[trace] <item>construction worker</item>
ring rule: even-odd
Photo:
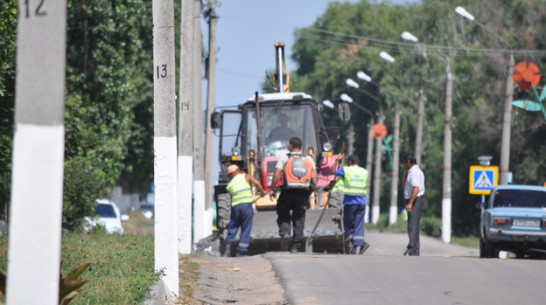
[[[251,184],[255,186],[262,196],[265,195],[265,191],[259,182],[252,176],[248,174],[242,173],[237,165],[230,165],[227,170],[230,181],[226,187],[231,196],[231,214],[226,242],[225,256],[232,256],[231,246],[234,241],[239,228],[241,229],[240,238],[236,256],[244,256],[247,254],[252,226],[253,216],[254,211],[252,205],[254,197],[251,188]]]
[[[297,136],[297,132],[290,128],[289,125],[290,120],[288,115],[284,113],[280,113],[278,116],[278,120],[279,126],[272,129],[269,135],[266,140],[267,143],[271,143],[277,141],[281,141],[285,144],[293,137]]]
[[[284,182],[277,203],[277,223],[279,227],[279,233],[281,237],[281,250],[284,251],[289,237],[293,226],[293,236],[289,245],[291,253],[296,253],[302,250],[304,226],[306,209],[308,204],[312,186],[316,178],[316,173],[314,161],[310,156],[303,156],[301,151],[302,147],[302,140],[298,137],[292,137],[289,142],[289,154],[280,156],[274,171],[271,186],[268,191],[270,195],[270,199],[274,200],[275,191],[274,188],[284,172]]]
[[[352,254],[363,254],[369,248],[369,244],[364,241],[364,218],[366,206],[368,170],[358,165],[359,159],[357,155],[353,154],[349,156],[347,161],[348,165],[340,168],[343,158],[343,154],[339,154],[337,159],[330,169],[330,173],[338,176],[341,181],[339,186],[342,190],[344,194],[343,205],[344,203],[343,214],[343,224],[346,240],[350,241],[348,252]]]

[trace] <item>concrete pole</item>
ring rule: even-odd
[[[194,0],[181,0],[180,64],[179,95],[178,103],[179,107],[178,142],[178,215],[177,219],[178,227],[178,250],[180,254],[190,254],[192,249],[192,199],[193,165],[192,149],[193,137],[193,109],[195,106],[193,91],[193,42],[193,10]]]
[[[372,131],[374,124],[374,118],[372,117],[368,127],[368,135],[367,154],[367,158],[366,169],[368,170],[367,189],[367,201],[365,215],[365,223],[369,223],[369,216],[370,204],[369,197],[371,193],[371,179],[373,171],[372,172],[373,144],[373,138]]]
[[[453,77],[450,66],[450,59],[447,57],[446,74],[446,85],[445,108],[444,139],[443,179],[443,188],[442,211],[442,240],[446,243],[450,243],[451,233],[451,213],[452,206],[451,193],[451,169],[452,165],[451,154],[452,130],[452,124],[453,120],[452,113],[452,90]]]
[[[215,150],[214,143],[214,130],[211,128],[210,119],[215,107],[215,69],[216,57],[215,53],[216,49],[216,26],[218,18],[215,11],[216,1],[214,0],[209,0],[209,46],[208,67],[207,76],[208,74],[207,99],[207,111],[205,120],[206,124],[205,166],[205,206],[208,214],[209,212],[212,216],[212,207],[214,183],[213,179],[214,173],[214,155]]]
[[[348,137],[348,143],[347,150],[347,154],[350,155],[354,153],[354,145],[355,137],[354,124],[351,122],[349,126]]]
[[[374,192],[372,212],[372,223],[376,224],[379,218],[380,214],[380,202],[381,168],[381,163],[382,151],[381,153],[382,139],[376,139],[376,146],[375,163],[374,186]],[[378,124],[383,124],[384,120],[384,116],[382,104],[380,107],[378,120]]]
[[[508,184],[508,178],[510,155],[511,128],[512,120],[512,104],[514,85],[512,76],[513,72],[514,64],[514,59],[512,51],[510,55],[508,74],[506,81],[506,93],[505,98],[502,131],[501,153],[500,168],[500,177],[499,185]]]
[[[155,208],[155,270],[165,270],[165,275],[163,279],[169,290],[178,295],[179,291],[177,232],[177,158],[175,80],[174,31],[174,8],[172,0],[153,0],[153,35],[154,87],[154,152]]]
[[[207,217],[205,205],[204,159],[204,129],[204,110],[202,96],[202,40],[200,19],[201,17],[201,0],[194,0],[194,10],[193,14],[194,26],[193,45],[194,49],[193,54],[194,92],[194,121],[193,134],[194,140],[193,144],[194,168],[194,240],[198,241],[210,234],[212,226],[212,220]]]
[[[400,126],[400,114],[399,103],[396,101],[395,106],[394,122],[393,141],[393,156],[391,184],[391,195],[389,215],[389,225],[396,223],[398,212],[398,192],[399,170],[399,162],[400,140],[399,132]]]
[[[424,85],[420,86],[419,94],[417,114],[416,138],[415,143],[415,155],[417,164],[421,164],[421,160],[423,148],[422,140],[425,105],[426,97],[424,93]]]
[[[7,271],[6,304],[39,304],[54,305],[58,304],[63,194],[64,125],[66,13],[66,1],[52,1],[43,7],[38,6],[39,1],[19,1],[19,10],[17,44],[17,63],[15,113],[15,129],[13,143],[12,168],[12,181],[9,230],[9,242]]]

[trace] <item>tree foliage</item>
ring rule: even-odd
[[[422,165],[426,176],[426,216],[440,216],[443,193],[443,156],[446,68],[449,61],[454,78],[453,97],[451,196],[453,208],[453,230],[457,233],[471,233],[477,228],[478,212],[473,205],[481,198],[468,194],[469,166],[476,164],[478,155],[493,155],[493,165],[499,165],[507,60],[509,48],[492,35],[456,14],[454,8],[461,5],[474,14],[481,24],[509,43],[513,50],[543,50],[546,39],[543,29],[546,8],[540,0],[502,2],[491,0],[479,1],[425,0],[418,4],[394,5],[387,2],[376,2],[363,0],[357,3],[331,3],[325,13],[311,26],[297,30],[297,40],[293,48],[293,60],[299,64],[295,78],[299,89],[312,94],[315,98],[335,100],[343,91],[352,96],[356,102],[374,112],[378,112],[378,103],[360,90],[353,89],[345,85],[345,79],[350,77],[356,80],[356,72],[362,70],[372,77],[373,84],[360,81],[361,88],[381,99],[385,112],[387,128],[392,132],[394,103],[401,105],[400,153],[414,152],[417,92],[422,85],[426,96]],[[511,138],[510,169],[513,173],[513,183],[542,184],[546,181],[546,160],[541,158],[544,145],[541,140],[546,134],[543,115],[514,108]],[[357,108],[352,108],[352,117],[364,123],[356,125],[355,151],[365,160],[368,115]],[[388,211],[390,196],[391,163],[384,153],[381,198],[381,211]],[[545,70],[545,52],[515,52],[516,61],[532,60]],[[419,43],[411,43],[400,38],[402,31],[409,31],[419,38]],[[383,49],[396,58],[394,65],[381,59],[378,53]],[[339,123],[336,115],[325,112],[322,118],[331,124]],[[515,97],[527,94],[516,89]],[[401,199],[398,207],[404,207]]]
[[[152,30],[151,1],[70,0],[67,4],[67,57],[66,80],[64,190],[63,197],[63,227],[70,229],[79,228],[82,217],[91,214],[97,198],[109,195],[116,184],[121,184],[131,191],[146,191],[153,177],[153,135]],[[0,157],[2,169],[0,179],[0,197],[3,204],[9,202],[11,152],[13,129],[13,105],[15,66],[15,41],[17,10],[17,1],[11,0],[0,3],[0,32],[2,36],[0,52],[2,68],[0,72],[0,115],[2,132],[0,140],[1,146]]]
[[[152,64],[152,45],[151,3],[147,1],[113,1],[103,0],[90,2],[89,1],[68,1],[67,40],[67,82],[66,119],[65,178],[63,224],[70,228],[76,228],[82,217],[91,213],[96,198],[108,195],[116,184],[122,182],[136,190],[149,185],[153,172],[152,137],[153,133],[151,68]]]

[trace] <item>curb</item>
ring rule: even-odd
[[[141,305],[164,305],[167,299],[167,291],[168,289],[164,283],[163,280],[159,279],[157,283],[153,285],[150,289],[151,298],[143,302]]]

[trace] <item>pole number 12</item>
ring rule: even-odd
[[[42,9],[43,3],[44,5],[45,0],[40,0],[38,5],[35,10],[34,13],[35,16],[44,16],[48,14]],[[30,0],[24,0],[25,10],[25,16],[26,18],[30,18],[31,17]]]

